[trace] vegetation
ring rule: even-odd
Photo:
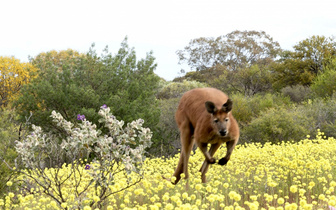
[[[259,143],[254,143],[239,145],[235,150],[231,159],[226,166],[212,165],[207,173],[208,183],[202,185],[199,169],[204,158],[203,154],[198,150],[190,157],[190,168],[189,189],[185,189],[185,180],[175,186],[167,181],[162,179],[162,175],[171,176],[174,170],[178,156],[167,159],[159,158],[147,159],[143,165],[144,177],[141,182],[121,192],[113,194],[105,200],[104,209],[288,209],[325,209],[336,205],[335,187],[336,160],[335,155],[336,149],[336,140],[332,138],[325,138],[323,133],[319,132],[316,138],[307,138],[297,143],[282,142],[278,144],[267,143],[263,146]],[[69,182],[65,181],[60,187],[65,199],[59,204],[43,193],[43,188],[32,184],[31,194],[9,192],[5,199],[0,200],[0,205],[4,205],[9,208],[26,208],[39,209],[43,208],[52,209],[73,209],[77,208],[84,209],[94,209],[100,198],[96,195],[97,191],[94,184],[90,185],[81,197],[74,193],[75,189],[68,187]],[[77,188],[83,188],[94,178],[92,169],[84,170],[84,164],[81,169],[83,178]],[[128,184],[126,179],[116,179],[115,183],[109,183],[107,188],[115,190]],[[71,172],[71,166],[66,166],[58,170],[58,174],[67,174]],[[221,157],[226,154],[223,146],[216,154]],[[52,177],[56,172],[49,169],[45,172]],[[71,177],[72,182],[78,181],[79,177]],[[39,180],[43,179],[33,174],[32,178]],[[133,178],[136,174],[130,174]],[[54,183],[50,187],[56,187]],[[13,183],[9,182],[9,186]]]
[[[75,124],[77,114],[85,115],[87,119],[98,125],[98,108],[103,104],[109,106],[118,120],[124,119],[127,123],[140,118],[145,119],[146,125],[155,131],[158,121],[160,112],[155,96],[156,91],[158,87],[159,77],[154,74],[154,70],[156,66],[154,58],[150,52],[146,58],[139,61],[136,60],[136,54],[134,50],[128,46],[126,38],[122,43],[120,48],[117,54],[113,56],[106,47],[102,55],[99,57],[92,47],[87,54],[81,54],[73,50],[59,51],[61,52],[52,51],[40,54],[31,61],[35,66],[39,68],[39,77],[35,79],[22,88],[20,97],[15,102],[17,113],[21,116],[21,121],[25,121],[25,117],[32,113],[31,123],[41,126],[46,131],[50,131],[59,132],[52,122],[49,116],[54,109],[60,112],[65,119]]]
[[[23,86],[28,83],[31,79],[35,77],[37,69],[35,66],[30,63],[22,63],[17,59],[13,57],[4,57],[0,56],[0,107],[6,107],[11,101],[15,99],[18,93]]]
[[[104,208],[108,209],[129,208],[167,209],[177,207],[213,209],[233,208],[268,209],[276,208],[295,209],[325,209],[329,206],[335,207],[335,160],[333,156],[336,136],[336,85],[336,42],[333,37],[313,36],[299,42],[290,50],[284,51],[271,36],[262,31],[236,31],[216,38],[204,37],[194,39],[182,50],[176,51],[181,63],[187,63],[192,70],[172,81],[164,81],[155,74],[156,64],[152,51],[143,59],[137,59],[135,50],[127,45],[127,37],[116,54],[109,53],[108,46],[99,56],[92,46],[87,53],[71,50],[42,52],[27,63],[22,63],[13,57],[0,57],[0,206],[5,208],[69,208]],[[215,87],[227,93],[233,101],[233,114],[239,123],[241,131],[240,145],[228,165],[224,167],[212,166],[208,173],[210,183],[200,185],[197,172],[203,157],[198,151],[191,157],[191,189],[185,191],[183,183],[175,187],[162,180],[160,176],[173,173],[180,143],[179,134],[174,117],[179,100],[184,92],[197,87]],[[112,135],[110,127],[106,126],[107,119],[100,115],[103,103],[104,111],[108,107],[115,117],[112,124],[137,122],[150,129],[153,135],[151,147],[141,145],[133,134],[126,136],[124,130]],[[120,149],[119,159],[114,156],[104,157],[112,151],[110,143],[101,148],[101,143],[110,138],[129,140],[133,143]],[[142,151],[135,161],[132,151],[140,146]],[[111,179],[111,175],[117,165],[122,172]],[[131,155],[133,159],[132,166],[123,164]],[[66,189],[74,183],[76,187],[70,192]],[[312,139],[305,136],[315,136],[318,129],[318,136]],[[224,154],[224,148],[217,155]],[[127,167],[135,169],[128,172]],[[122,146],[122,141],[115,145]],[[142,162],[145,155],[148,159]]]

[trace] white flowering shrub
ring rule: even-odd
[[[142,127],[144,121],[139,119],[124,126],[124,122],[118,120],[110,112],[110,108],[103,104],[98,113],[101,117],[99,122],[104,124],[108,131],[105,135],[97,126],[86,120],[84,115],[78,115],[77,118],[80,122],[76,128],[73,123],[65,120],[62,115],[54,111],[50,114],[56,126],[62,135],[53,133],[44,133],[40,127],[33,125],[31,134],[21,141],[16,142],[16,150],[18,154],[18,164],[25,166],[17,169],[24,174],[21,179],[25,183],[25,187],[29,189],[37,185],[44,193],[52,198],[60,205],[67,200],[67,193],[62,192],[61,189],[65,185],[72,188],[71,194],[76,196],[71,198],[76,201],[79,208],[85,199],[87,194],[87,190],[94,187],[95,197],[90,205],[99,207],[108,196],[121,191],[139,182],[143,176],[142,166],[144,162],[146,148],[150,147],[152,134],[150,129]],[[119,186],[115,188],[110,187],[116,181],[114,180],[122,178],[127,180],[127,185]],[[68,168],[66,173],[62,173],[62,168]]]

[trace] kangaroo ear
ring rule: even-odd
[[[205,106],[207,110],[210,114],[214,114],[217,110],[217,108],[216,108],[214,103],[210,101],[206,101],[205,104]]]
[[[223,105],[222,110],[227,113],[231,111],[232,109],[232,107],[233,103],[231,99],[228,99],[226,103],[224,104]]]

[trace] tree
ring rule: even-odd
[[[300,42],[294,46],[294,52],[292,56],[295,59],[299,59],[308,62],[306,62],[309,71],[316,75],[321,71],[322,71],[324,66],[331,62],[331,59],[336,56],[336,43],[333,37],[328,38],[324,36],[313,36]]]
[[[13,57],[4,57],[0,56],[0,107],[6,107],[17,95],[19,91],[23,85],[28,83],[34,76],[37,70],[32,64],[28,63],[21,63],[20,60],[16,59]]]
[[[336,91],[336,82],[335,84],[336,78],[336,57],[332,62],[324,68],[323,73],[320,73],[314,80],[312,86],[311,84],[311,88],[314,94],[319,97],[331,97]]]
[[[273,61],[277,56],[281,50],[278,42],[273,41],[273,39],[263,31],[240,31],[236,30],[226,35],[215,38],[210,37],[210,38],[201,37],[190,41],[188,46],[183,49],[176,52],[179,57],[179,62],[181,63],[185,62],[189,65],[191,69],[198,71],[213,67],[219,64],[226,66],[230,70],[237,70],[248,65],[259,64],[267,64]]]
[[[249,67],[243,68],[238,71],[227,71],[219,77],[213,82],[214,86],[224,91],[229,93],[236,92],[243,94],[246,96],[252,96],[258,93],[268,91],[272,89],[272,73],[268,69],[268,68],[264,66],[260,66],[255,64]]]
[[[298,44],[293,47],[295,51],[284,51],[281,55],[279,61],[273,67],[275,81],[274,86],[280,89],[286,86],[302,85],[307,86],[311,85],[313,80],[319,73],[323,71],[324,67],[332,62],[332,59],[336,57],[336,43],[333,37],[327,38],[323,36],[313,36],[311,37],[299,42]]]
[[[122,43],[118,53],[114,56],[109,52],[107,46],[101,56],[98,56],[94,49],[94,45],[85,55],[71,50],[57,52],[53,51],[41,54],[30,61],[40,69],[40,76],[22,89],[22,95],[16,102],[18,112],[22,120],[32,112],[31,122],[37,125],[41,125],[45,131],[60,129],[53,125],[49,116],[53,110],[60,112],[65,119],[74,123],[78,114],[85,115],[86,119],[92,121],[98,125],[97,108],[105,104],[111,107],[112,111],[118,119],[122,119],[128,122],[141,118],[145,120],[145,126],[155,130],[159,117],[159,110],[155,97],[155,93],[157,89],[159,77],[153,73],[156,67],[155,60],[151,53],[148,53],[146,58],[136,61],[136,54],[133,48],[128,47],[126,38]]]

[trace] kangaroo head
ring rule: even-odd
[[[220,136],[224,137],[228,135],[230,124],[229,113],[232,109],[232,100],[228,99],[227,102],[222,105],[222,107],[218,108],[217,108],[213,102],[209,101],[205,102],[205,105],[207,112],[211,114],[211,124],[215,132]]]

